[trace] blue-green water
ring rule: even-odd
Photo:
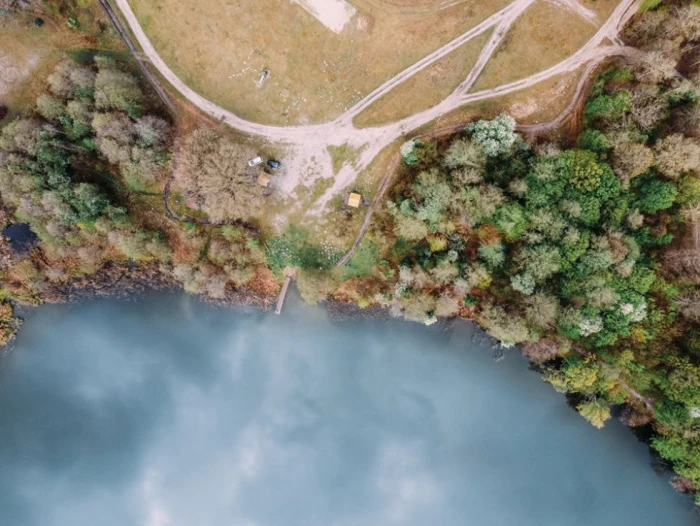
[[[514,353],[494,364],[485,344],[474,341],[471,325],[459,324],[452,329],[383,321],[330,322],[324,310],[307,307],[292,299],[282,316],[214,308],[182,295],[153,295],[137,302],[97,301],[75,306],[39,307],[22,328],[14,353],[4,360],[0,380],[0,525],[5,526],[471,526],[682,526],[699,524],[689,502],[650,469],[647,449],[614,420],[601,432],[586,423]]]

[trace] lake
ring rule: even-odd
[[[647,448],[615,420],[599,431],[588,424],[513,351],[498,363],[492,360],[489,345],[469,323],[427,327],[395,321],[331,322],[323,309],[305,306],[292,296],[281,315],[212,307],[182,294],[153,294],[133,302],[100,300],[72,306],[43,306],[33,311],[22,328],[13,353],[3,359],[0,380],[0,525],[17,526],[614,526],[698,525],[689,498],[678,494],[650,468]]]

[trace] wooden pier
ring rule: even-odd
[[[277,315],[281,314],[284,303],[286,296],[292,276],[286,276],[280,293],[275,311]]]

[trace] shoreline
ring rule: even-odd
[[[182,285],[163,272],[159,265],[118,264],[104,267],[94,274],[74,280],[62,286],[57,286],[46,293],[51,295],[37,305],[13,303],[18,312],[19,325],[15,334],[5,345],[0,347],[0,362],[13,353],[16,340],[24,322],[36,308],[44,304],[55,305],[75,305],[97,299],[135,301],[149,293],[170,293],[184,295],[213,306],[228,308],[247,308],[261,313],[274,311],[277,294],[265,294],[244,288],[227,292],[227,297],[220,299],[214,299],[202,294],[195,294],[185,291]],[[405,323],[421,323],[393,316],[389,307],[376,304],[363,308],[354,303],[325,298],[316,305],[327,313],[331,322],[372,321],[399,321]],[[528,368],[544,381],[537,362],[527,355],[522,346],[504,347],[484,329],[478,320],[471,317],[467,318],[458,315],[448,318],[438,318],[443,331],[451,331],[458,322],[467,322],[475,328],[474,341],[488,342],[490,357],[494,362],[502,361],[512,350],[528,362]],[[650,422],[640,426],[631,426],[624,416],[632,406],[627,402],[612,407],[614,418],[619,421],[642,443],[648,448],[651,463],[663,467],[664,476],[674,488],[685,479],[667,466],[651,445],[652,430]],[[565,396],[566,403],[575,412],[576,408],[569,397]],[[299,300],[308,305],[296,290]]]

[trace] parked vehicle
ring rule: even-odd
[[[267,165],[271,168],[278,169],[282,166],[282,163],[279,161],[270,159],[270,160],[267,161]]]
[[[250,167],[254,167],[259,165],[263,163],[264,161],[263,157],[262,156],[258,156],[248,161],[248,166]]]

